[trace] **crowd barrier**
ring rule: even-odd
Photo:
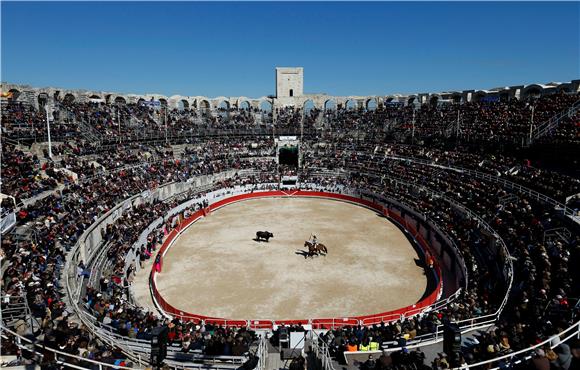
[[[297,320],[234,320],[189,313],[174,307],[162,297],[156,286],[156,277],[157,271],[153,268],[151,274],[150,282],[152,295],[156,304],[166,315],[188,321],[202,322],[230,326],[246,326],[256,329],[271,329],[274,325],[287,324],[310,324],[314,328],[331,328],[361,324],[369,325],[398,320],[407,317],[416,315],[430,309],[441,297],[443,289],[442,273],[438,261],[434,257],[434,276],[437,282],[436,287],[427,297],[415,304],[395,310],[371,315],[348,317],[320,318],[312,318]],[[215,201],[206,208],[198,210],[169,233],[158,253],[163,257],[181,233],[206,214],[233,203],[250,199],[269,197],[315,197],[345,201],[369,208],[389,218],[399,224],[410,234],[422,251],[424,260],[428,255],[436,256],[428,242],[416,229],[414,224],[398,214],[391,211],[382,204],[350,195],[325,192],[321,191],[309,191],[299,190],[289,191],[271,190],[239,194]]]

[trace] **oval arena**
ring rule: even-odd
[[[337,322],[354,317],[371,317],[375,314],[406,308],[411,311],[424,297],[432,300],[439,293],[427,290],[427,279],[439,281],[434,269],[425,268],[425,253],[411,235],[407,235],[381,213],[367,206],[359,199],[334,193],[289,191],[285,192],[271,192],[228,197],[211,205],[206,217],[194,215],[182,222],[186,225],[175,238],[164,244],[162,273],[154,273],[155,289],[163,302],[180,311],[214,317],[234,319],[259,319],[277,322],[310,322],[314,319],[335,318]],[[314,234],[328,247],[328,254],[319,256],[308,256],[304,242]],[[275,235],[266,243],[255,239],[256,230],[268,230]],[[434,291],[437,283],[432,281],[430,289]]]

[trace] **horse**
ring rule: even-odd
[[[315,255],[319,256],[318,255],[317,247],[314,244],[310,243],[306,242],[308,243],[305,243],[305,246],[308,246],[308,252],[307,256],[313,258],[314,254]]]
[[[274,237],[273,233],[272,233],[268,231],[259,231],[257,232],[256,233],[256,241],[261,241],[262,239],[266,241],[267,242],[269,242],[269,238]]]
[[[328,251],[325,245],[321,243],[317,243],[316,245],[313,243],[309,241],[305,241],[304,246],[308,248],[308,256],[312,257],[315,255],[319,255],[323,253],[326,255]]]

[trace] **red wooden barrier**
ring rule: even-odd
[[[184,312],[174,307],[165,300],[157,290],[155,281],[156,271],[152,269],[150,283],[154,298],[160,308],[168,314],[186,321],[204,322],[228,326],[248,326],[255,329],[268,329],[277,324],[312,324],[314,328],[328,328],[357,325],[370,325],[399,320],[405,317],[420,313],[436,302],[442,289],[442,279],[441,270],[438,261],[434,258],[434,268],[438,282],[435,290],[424,299],[412,305],[395,310],[376,314],[345,318],[341,317],[333,318],[293,320],[233,320],[211,317]],[[429,255],[435,256],[429,245],[416,229],[398,214],[390,212],[381,205],[362,199],[348,195],[315,191],[304,191],[300,190],[290,193],[283,191],[268,191],[236,195],[222,199],[212,204],[207,208],[210,212],[232,203],[254,198],[295,196],[304,197],[320,197],[330,199],[335,199],[354,203],[368,207],[390,218],[398,223],[412,235],[418,243],[425,256]],[[158,252],[163,256],[182,231],[200,218],[206,215],[207,210],[199,210],[185,220],[175,229],[171,231]]]

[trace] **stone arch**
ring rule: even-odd
[[[393,96],[387,96],[384,101],[386,102],[384,103],[389,103],[394,102],[392,101],[396,98]]]
[[[116,96],[114,100],[114,103],[117,104],[123,104],[123,105],[127,103],[126,99],[124,97],[120,96]]]
[[[302,107],[304,112],[308,113],[309,112],[314,109],[316,109],[316,106],[313,100],[312,99],[308,99],[304,101]]]
[[[332,99],[329,99],[325,101],[323,106],[325,111],[330,110],[336,110],[337,108],[337,104],[336,100]]]
[[[473,96],[472,101],[477,102],[479,102],[483,100],[488,95],[488,91],[484,90],[478,90],[480,91],[476,91]]]
[[[187,100],[183,99],[179,100],[178,100],[176,105],[178,110],[181,111],[183,111],[189,109],[189,103]]]
[[[197,103],[197,99],[193,99],[190,104],[190,108],[193,109],[197,109],[198,105]]]
[[[272,111],[272,104],[270,101],[266,100],[261,100],[259,106],[260,110],[265,111]]]
[[[229,101],[227,100],[219,100],[216,106],[218,109],[225,110],[229,110],[231,106]]]
[[[11,101],[15,101],[18,100],[19,95],[20,97],[21,92],[18,90],[14,88],[13,88],[8,91],[10,94],[11,92],[11,97],[7,100]]]
[[[206,112],[210,110],[211,108],[210,102],[208,100],[204,99],[203,99],[199,102],[199,109],[204,112]]]
[[[555,88],[557,93],[563,92],[566,93],[572,93],[573,91],[572,85],[569,83],[563,83],[565,84],[561,84]]]
[[[453,92],[450,97],[453,102],[456,103],[461,103],[462,99],[462,94],[458,92]]]
[[[540,85],[536,84],[532,84],[524,87],[522,91],[522,99],[534,98],[539,97],[543,95],[544,89],[544,87]]]
[[[368,110],[375,110],[378,108],[378,104],[377,99],[373,97],[374,98],[370,98],[365,101],[365,109]]]
[[[348,110],[356,110],[358,107],[357,101],[354,99],[347,99],[345,103],[345,109]]]
[[[166,99],[164,98],[160,98],[158,99],[159,101],[161,106],[163,107],[167,107],[168,105],[168,103]]]
[[[68,103],[73,103],[75,100],[75,96],[73,94],[69,93],[66,93],[63,98],[63,102]]]
[[[441,96],[437,94],[432,94],[429,98],[429,102],[430,106],[435,107],[437,107],[438,103],[441,98]]]
[[[39,107],[43,107],[47,105],[49,101],[49,97],[48,93],[44,92],[38,93],[37,100]]]
[[[238,109],[241,110],[250,110],[251,108],[251,104],[246,100],[241,100],[243,101],[238,101]]]
[[[238,97],[235,103],[236,108],[238,109],[242,109],[247,110],[251,109],[251,105],[252,106],[248,98],[244,96],[240,96],[242,97]],[[244,108],[241,107],[243,106]]]
[[[416,95],[412,95],[407,98],[407,105],[411,105],[415,104],[416,100],[417,100],[417,96]]]
[[[96,103],[100,104],[100,103],[104,102],[104,100],[100,95],[94,94],[90,94],[92,95],[88,95],[88,102],[91,103]]]

